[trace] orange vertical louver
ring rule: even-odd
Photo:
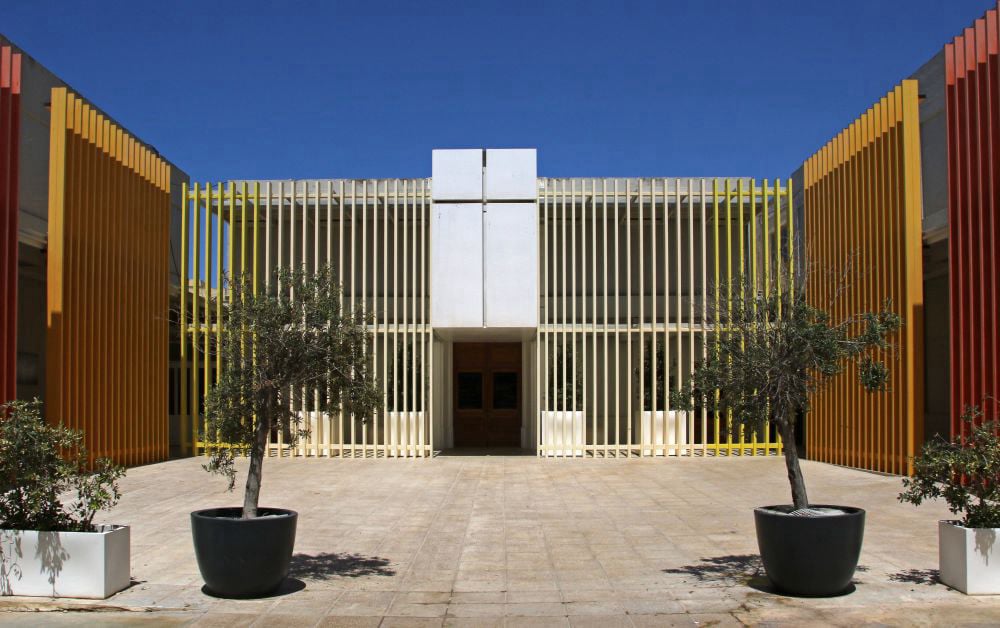
[[[46,372],[46,413],[49,420],[85,431],[87,446],[93,456],[105,456],[131,466],[165,459],[169,452],[167,404],[168,362],[168,292],[170,165],[78,97],[63,88],[52,89],[50,152],[48,241],[48,320]]]
[[[804,163],[804,191],[807,293],[810,304],[829,311],[835,322],[851,315],[878,309],[887,298],[904,322],[888,364],[892,375],[887,393],[866,393],[859,384],[857,369],[853,367],[813,396],[806,424],[807,455],[812,459],[858,468],[900,474],[912,472],[912,457],[923,441],[923,273],[922,269],[920,143],[917,81],[907,80],[900,84]]]

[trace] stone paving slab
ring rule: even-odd
[[[758,561],[752,507],[789,501],[782,459],[546,460],[528,456],[442,456],[432,460],[329,460],[271,459],[265,463],[262,504],[296,509],[300,516],[291,577],[279,594],[263,600],[221,600],[203,593],[190,539],[189,511],[240,502],[239,495],[226,493],[223,479],[205,474],[198,459],[184,459],[132,469],[122,484],[124,499],[103,521],[132,525],[132,587],[102,602],[0,597],[0,623],[18,625],[112,625],[133,624],[211,626],[722,626],[751,624],[798,625],[1000,625],[1000,597],[967,597],[937,583],[937,520],[950,515],[941,503],[916,508],[896,502],[900,479],[805,461],[803,470],[814,502],[849,504],[867,509],[866,539],[853,592],[836,598],[808,600],[773,593]]]

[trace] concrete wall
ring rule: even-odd
[[[950,325],[948,255],[947,239],[924,245],[925,273],[924,277],[925,355],[924,389],[925,393],[925,423],[924,430],[925,440],[939,434],[946,437],[950,436]]]
[[[44,398],[46,320],[46,275],[45,256],[40,249],[21,243],[19,249],[17,380],[17,394],[19,399]]]
[[[23,51],[22,74],[20,166],[19,187],[19,233],[21,239],[39,248],[46,238],[48,206],[49,128],[49,104],[51,88],[66,85]],[[5,39],[0,35],[0,42]]]
[[[533,203],[491,203],[486,206],[484,254],[485,264],[485,305],[484,318],[486,327],[513,328],[535,328],[538,323],[538,304],[539,298],[537,277],[539,258],[537,206]]]
[[[920,122],[923,198],[923,223],[925,239],[935,240],[945,236],[948,222],[947,201],[947,137],[945,103],[944,55],[942,50],[916,71],[910,78],[918,80],[921,99],[920,106]]]
[[[432,209],[431,236],[431,325],[438,328],[484,327],[484,305],[483,292],[484,286],[483,205],[479,203],[435,203]]]
[[[942,50],[924,64],[910,78],[918,79],[920,96],[921,173],[923,194],[924,288],[925,317],[924,330],[925,368],[924,376],[925,404],[925,439],[932,438],[935,434],[950,435],[950,330],[948,255],[948,191],[944,56]]]

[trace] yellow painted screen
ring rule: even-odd
[[[669,393],[681,390],[717,340],[718,330],[704,314],[719,306],[717,289],[745,279],[764,290],[794,271],[794,228],[791,180],[658,178],[654,179],[540,179],[539,196],[541,317],[535,346],[537,451],[540,456],[619,458],[654,456],[746,456],[779,454],[783,445],[771,425],[759,437],[739,428],[733,417],[700,410],[685,412],[670,407]]]
[[[47,288],[47,340],[45,409],[48,419],[85,432],[91,456],[105,456],[130,466],[164,459],[168,456],[167,383],[170,166],[145,146],[65,88],[53,88],[51,102]]]
[[[856,368],[850,368],[827,387],[815,394],[805,427],[808,458],[836,464],[898,474],[911,472],[912,456],[922,441],[923,413],[923,310],[921,217],[920,143],[917,81],[908,80],[900,84],[804,163],[804,195],[808,298],[813,305],[829,310],[835,320],[878,307],[888,297],[904,322],[889,362],[891,373],[890,389],[885,393],[869,394],[860,387]]]
[[[426,179],[388,180],[317,180],[214,183],[184,187],[183,193],[180,316],[180,373],[182,449],[185,453],[204,453],[219,445],[205,439],[204,398],[224,369],[216,344],[225,325],[223,303],[232,296],[226,285],[226,275],[251,277],[255,290],[274,292],[273,271],[296,268],[311,272],[329,266],[340,286],[344,311],[363,311],[371,317],[367,355],[382,386],[382,408],[369,418],[341,413],[330,417],[319,411],[320,391],[293,407],[309,435],[293,443],[286,431],[276,430],[270,435],[269,454],[279,456],[357,458],[431,456],[433,439],[433,347],[428,298],[430,188]]]

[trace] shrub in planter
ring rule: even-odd
[[[879,312],[867,312],[834,320],[828,313],[807,303],[804,289],[793,289],[787,276],[773,282],[769,291],[758,290],[748,279],[716,289],[708,301],[719,305],[707,314],[715,327],[725,332],[716,334],[715,344],[682,390],[671,393],[673,407],[692,411],[699,400],[710,412],[731,413],[734,423],[762,438],[768,423],[775,426],[784,444],[783,451],[793,504],[761,507],[754,510],[758,544],[766,573],[777,588],[793,594],[821,596],[838,594],[848,587],[857,564],[863,538],[864,510],[850,507],[817,505],[809,502],[795,444],[795,422],[798,415],[808,416],[810,394],[854,362],[861,382],[866,391],[883,391],[887,385],[888,369],[878,357],[891,348],[887,338],[899,329],[901,322],[887,301]]]
[[[961,419],[969,424],[968,437],[955,436],[951,441],[939,436],[925,444],[921,453],[914,461],[914,477],[903,479],[904,490],[899,496],[900,501],[920,505],[924,500],[943,498],[954,515],[961,516],[961,521],[939,521],[939,572],[942,583],[968,594],[1000,594],[1000,440],[997,436],[1000,426],[995,419],[985,420],[979,407],[970,407]]]
[[[223,328],[217,350],[221,353],[222,369],[219,380],[206,396],[206,441],[217,443],[210,449],[207,470],[228,477],[230,491],[235,485],[237,456],[247,455],[249,462],[242,507],[208,509],[191,513],[193,541],[199,568],[210,592],[229,597],[263,596],[279,587],[287,575],[294,545],[297,512],[259,506],[263,466],[269,434],[278,429],[289,435],[292,443],[308,434],[301,424],[302,414],[294,408],[316,403],[321,414],[343,413],[368,418],[378,408],[381,398],[365,351],[369,341],[363,313],[344,313],[340,306],[341,294],[328,269],[309,274],[299,271],[280,270],[275,274],[272,291],[257,292],[246,277],[227,281],[228,292],[222,304]]]
[[[0,594],[36,596],[105,598],[130,585],[129,529],[124,526],[100,526],[93,523],[96,512],[113,507],[120,497],[117,481],[124,475],[124,469],[105,459],[91,460],[83,444],[82,432],[46,423],[41,413],[41,403],[37,400],[30,402],[16,401],[0,406]]]

